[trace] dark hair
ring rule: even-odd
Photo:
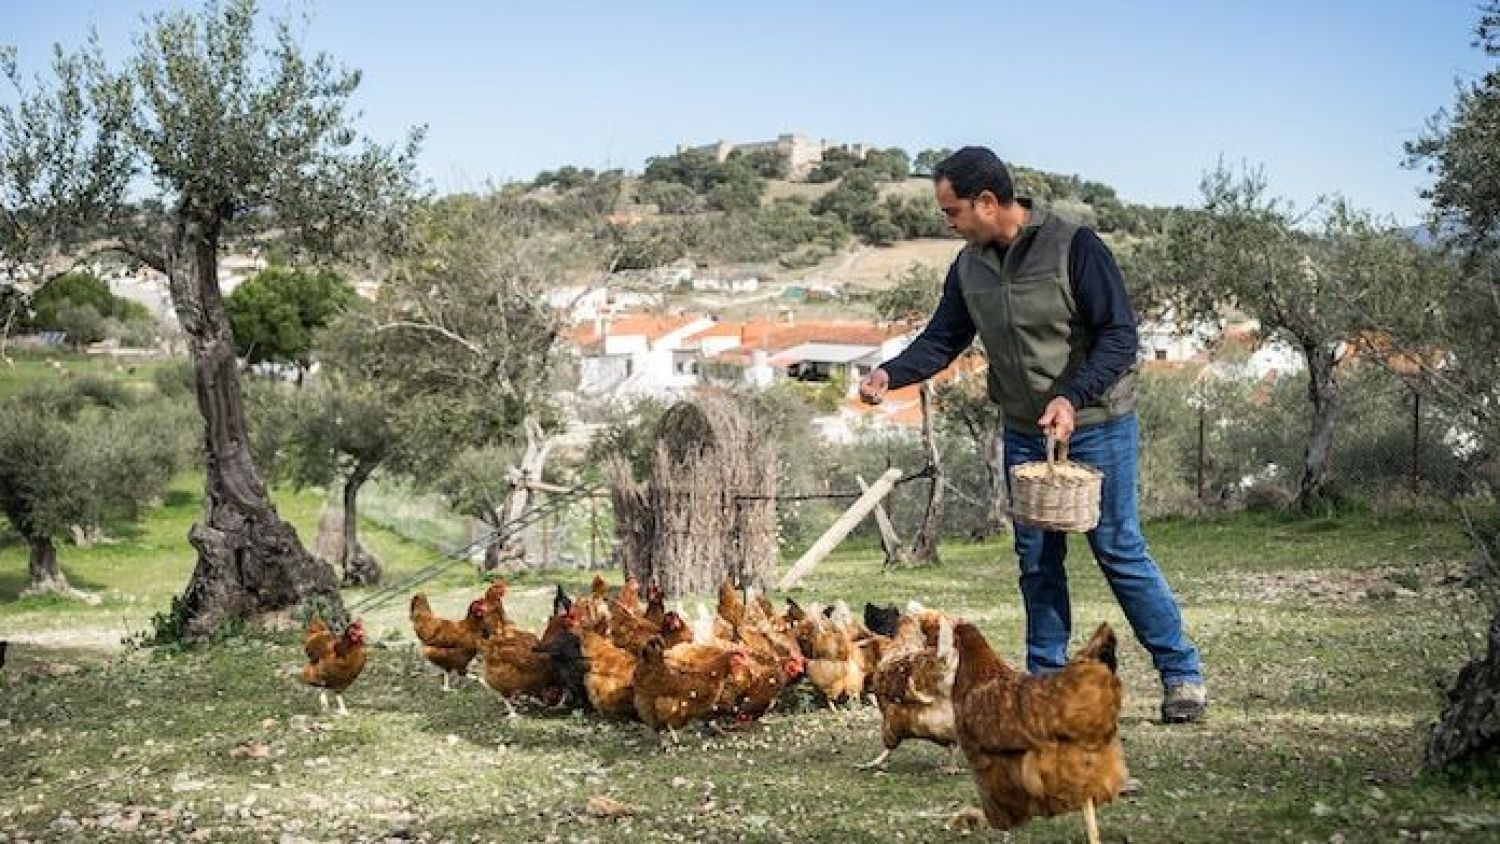
[[[987,147],[967,146],[955,152],[936,165],[932,173],[934,183],[947,179],[958,198],[973,200],[987,189],[1002,203],[1013,201],[1015,197],[1015,187],[1008,166]]]

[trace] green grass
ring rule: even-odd
[[[143,391],[151,386],[154,371],[166,364],[158,360],[116,360],[106,357],[58,351],[45,353],[11,348],[6,351],[11,360],[10,365],[0,361],[0,400],[10,397],[35,383],[72,376],[91,375],[121,382],[134,389]]]
[[[871,707],[828,713],[803,700],[758,728],[721,737],[690,729],[680,747],[661,752],[635,727],[528,708],[516,722],[477,684],[446,695],[412,646],[402,595],[365,617],[377,646],[365,675],[348,695],[351,718],[325,717],[294,675],[302,659],[295,640],[235,639],[213,649],[177,654],[108,650],[92,631],[142,624],[185,584],[194,559],[183,538],[198,509],[198,478],[183,477],[161,507],[112,546],[61,549],[64,570],[77,586],[101,592],[102,606],[14,599],[24,577],[25,556],[11,536],[0,537],[0,637],[31,643],[13,647],[0,678],[0,773],[8,798],[0,807],[0,839],[186,838],[195,830],[208,841],[372,840],[405,833],[438,841],[941,841],[958,837],[943,827],[952,812],[975,801],[969,780],[940,773],[946,754],[917,742],[898,749],[886,774],[870,775],[852,768],[878,751],[878,716]],[[1129,694],[1122,723],[1128,761],[1143,790],[1101,810],[1106,841],[1400,841],[1494,841],[1500,829],[1500,784],[1418,776],[1422,742],[1456,670],[1481,643],[1480,610],[1454,580],[1468,554],[1456,526],[1428,518],[1355,515],[1312,521],[1257,515],[1152,524],[1148,532],[1205,658],[1215,705],[1204,724],[1167,728],[1153,722],[1159,693],[1149,665],[1080,542],[1072,547],[1074,614],[1081,635],[1102,619],[1117,624],[1125,640],[1120,670]],[[975,619],[1009,659],[1021,653],[1021,615],[1010,548],[997,543],[945,546],[942,566],[881,574],[875,551],[852,544],[825,561],[793,595],[800,600],[917,600]],[[434,553],[371,526],[363,534],[395,578],[439,559]],[[426,588],[439,611],[455,615],[481,586],[469,565],[457,564]],[[535,628],[547,611],[554,575],[515,577],[511,613]],[[1082,840],[1077,816],[1035,821],[1012,838],[1026,843]],[[278,509],[310,539],[322,496],[282,491]],[[597,794],[634,806],[634,818],[610,820],[589,816],[585,804]],[[558,575],[570,588],[584,588],[590,572]],[[100,833],[100,823],[135,832]]]

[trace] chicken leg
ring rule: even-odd
[[[856,769],[861,770],[868,770],[882,768],[888,758],[891,754],[891,749],[887,748],[876,758],[868,762],[856,765]]]
[[[1085,801],[1083,808],[1083,812],[1089,844],[1100,844],[1100,837],[1095,812],[1094,801],[1090,798]]]
[[[320,690],[320,710],[327,710],[329,706],[328,698],[326,690]]]
[[[341,693],[335,693],[335,699],[337,703],[338,710],[338,714],[342,716],[346,716],[349,714]]]

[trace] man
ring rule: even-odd
[[[1175,597],[1148,551],[1140,528],[1137,500],[1139,434],[1132,375],[1138,344],[1135,321],[1118,265],[1096,233],[1018,198],[1007,166],[987,148],[966,146],[938,165],[933,174],[937,200],[949,228],[968,242],[948,271],[940,302],[927,327],[906,350],[870,373],[859,385],[862,399],[877,403],[887,390],[919,382],[941,371],[979,335],[988,356],[988,393],[1004,414],[1005,467],[1045,459],[1045,432],[1070,445],[1070,457],[1104,472],[1100,524],[1086,536],[1094,555],[1137,636],[1149,651],[1164,684],[1162,719],[1168,723],[1196,721],[1207,708],[1207,696],[1197,651],[1185,633]],[[1058,670],[1064,663],[1072,626],[1065,568],[1066,535],[1017,524],[1014,537],[1027,620],[1027,664],[1033,674]]]

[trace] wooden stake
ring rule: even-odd
[[[883,498],[891,492],[902,473],[900,469],[893,467],[885,472],[802,556],[779,582],[778,589],[785,590],[794,586],[834,549]]]

